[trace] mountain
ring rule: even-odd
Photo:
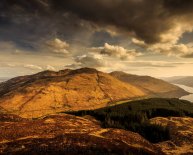
[[[10,112],[18,115],[24,117],[30,118],[39,117],[45,115],[62,111],[68,111],[86,109],[94,109],[107,106],[109,104],[118,101],[128,99],[133,99],[146,96],[146,93],[131,84],[126,84],[119,80],[106,73],[101,72],[94,69],[86,68],[75,70],[62,70],[58,72],[50,71],[46,71],[38,73],[33,75],[18,77],[12,79],[0,84],[0,107],[1,107]]]
[[[113,129],[111,128],[105,129],[101,127],[100,123],[91,117],[85,117],[83,118],[70,115],[62,114],[64,115],[52,115],[34,120],[24,119],[14,115],[0,115],[0,154],[29,154],[33,155],[38,154],[48,154],[52,155],[54,154],[77,155],[119,155],[160,155],[164,154],[160,148],[144,139],[143,137],[136,133],[119,129]]]
[[[182,89],[174,85],[159,79],[154,78],[149,76],[141,76],[129,74],[122,72],[116,71],[109,74],[116,78],[126,83],[132,84],[133,85],[139,88],[145,92],[147,94],[152,97],[167,97],[171,98],[176,97],[176,98],[181,97],[185,95],[186,95],[190,94],[188,93]]]
[[[86,68],[80,68],[82,69],[72,70],[67,69],[56,72],[52,71],[45,71],[32,75],[17,77],[9,80],[0,84],[0,107],[6,111],[18,115],[22,117],[30,118],[34,118],[63,111],[75,111],[80,110],[95,109],[107,106],[118,101],[131,100],[147,97],[156,96],[154,95],[173,97],[183,96],[186,92],[178,87],[160,80],[148,77],[141,77],[122,73],[121,76],[117,76],[116,72],[109,74],[98,71],[96,69]],[[127,83],[124,81],[127,80]]]
[[[173,77],[165,78],[165,80],[171,83],[180,84],[191,87],[193,87],[193,76],[183,76],[185,77],[181,76],[182,77],[178,76],[180,77]]]

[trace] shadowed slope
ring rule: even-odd
[[[165,78],[165,80],[172,83],[185,85],[191,87],[193,87],[193,76],[186,76],[188,77],[184,76],[185,77],[181,76],[183,77],[175,77]]]
[[[142,89],[145,92],[151,96],[154,97],[158,96],[159,97],[167,97],[172,98],[177,97],[175,98],[181,97],[185,95],[188,95],[189,93],[178,87],[162,80],[158,79],[148,76],[140,76],[129,74],[122,72],[117,72],[119,71],[110,73],[112,76],[122,81],[133,85],[137,87]]]

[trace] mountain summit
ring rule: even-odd
[[[112,103],[119,101],[128,100],[132,100],[138,98],[148,97],[151,93],[146,91],[145,89],[131,82],[124,82],[114,77],[109,74],[98,71],[96,69],[86,68],[80,68],[82,69],[72,70],[67,69],[56,72],[52,71],[45,71],[32,75],[17,77],[0,84],[0,107],[5,110],[11,113],[16,114],[23,117],[30,118],[40,117],[49,114],[65,111],[70,111],[94,109],[103,107],[107,106]],[[177,87],[175,87],[178,92],[185,93]],[[155,82],[152,84],[156,87],[161,87]],[[146,84],[146,79],[142,83]],[[149,84],[147,83],[147,89]],[[171,87],[174,85],[170,85]],[[160,93],[159,91],[156,93]]]
[[[15,78],[1,84],[0,87],[0,106],[8,111],[12,113],[17,114],[23,117],[37,117],[52,113],[64,111],[78,110],[87,109],[93,109],[103,107],[113,102],[127,99],[131,99],[146,96],[146,93],[134,86],[129,84],[126,84],[106,73],[100,72],[94,69],[86,68],[75,70],[63,70],[58,72],[48,71],[41,72],[37,74]]]

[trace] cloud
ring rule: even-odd
[[[97,53],[88,53],[88,54],[75,57],[74,61],[75,61],[74,63],[64,66],[67,68],[78,69],[76,68],[88,67],[95,68],[102,71],[107,72],[123,69],[124,69],[128,68],[128,64],[120,63],[119,61],[113,60],[111,59],[110,61],[106,59],[107,58],[102,55]]]
[[[181,43],[177,44],[156,44],[150,47],[148,47],[148,50],[155,52],[166,54],[169,56],[174,56],[187,58],[191,58],[191,56],[193,53],[193,48],[190,44],[186,44]]]
[[[107,43],[105,43],[103,47],[96,47],[88,48],[84,49],[84,53],[80,55],[77,55],[73,56],[74,63],[67,65],[64,67],[75,68],[86,67],[101,68],[105,68],[103,67],[110,68],[115,67],[115,62],[116,64],[116,66],[121,66],[116,63],[121,63],[121,61],[125,61],[132,60],[136,57],[142,55],[142,54],[138,52],[134,49],[130,50],[124,48],[120,46],[111,45]],[[112,65],[112,61],[114,62]]]
[[[128,60],[140,55],[140,53],[134,49],[130,50],[124,48],[120,46],[114,46],[121,43],[118,40],[127,38],[129,40],[130,37],[135,38],[131,41],[136,45],[139,46],[149,51],[163,53],[169,55],[174,55],[184,57],[191,57],[192,53],[190,47],[187,47],[189,51],[184,53],[182,48],[183,44],[178,42],[185,32],[192,32],[193,28],[193,23],[192,19],[193,15],[193,0],[183,1],[185,0],[94,0],[90,4],[88,0],[40,0],[21,0],[17,1],[9,0],[4,0],[0,2],[0,41],[11,42],[19,51],[36,51],[41,52],[42,48],[42,44],[46,44],[43,49],[58,55],[67,55],[71,53],[71,45],[80,44],[85,47],[100,46],[104,43],[107,42],[104,46],[98,49],[102,54],[118,58],[124,60]],[[97,32],[103,32],[102,40]],[[95,37],[98,36],[95,40],[91,37]],[[79,47],[74,50],[79,51]],[[80,51],[81,55],[84,51]],[[92,41],[96,42],[93,44]]]
[[[50,65],[47,65],[45,69],[48,70],[55,71],[56,69],[56,68]]]
[[[133,59],[138,56],[142,55],[142,53],[138,52],[134,49],[130,50],[124,48],[120,46],[117,46],[111,45],[107,43],[106,44],[105,42],[104,47],[96,47],[91,49],[94,51],[100,53],[100,54],[109,56],[123,60],[129,60]]]
[[[14,43],[10,41],[5,42],[7,41],[0,41],[0,52],[4,53],[7,52],[18,53],[19,52],[16,47]]]
[[[136,39],[137,38],[132,38],[131,42],[135,45],[140,46],[138,47],[146,48],[147,46],[147,45],[144,41]]]
[[[180,65],[189,64],[193,64],[193,63],[181,62],[176,62],[178,61],[174,62],[160,61],[131,61],[127,62],[127,64],[129,67],[133,67],[148,68],[146,67],[150,68],[148,67],[155,68],[172,68]]]
[[[99,67],[103,67],[107,65],[107,63],[100,54],[93,53],[89,53],[85,55],[78,56],[74,59],[76,63],[69,66],[70,67],[76,68],[77,67],[91,67],[95,68]]]
[[[59,54],[65,54],[65,55],[69,54],[69,51],[68,50],[70,46],[67,42],[63,41],[58,38],[56,38],[53,40],[47,41],[46,44],[47,45],[49,50],[54,53]]]
[[[51,70],[56,71],[57,70],[54,66],[48,65],[41,65],[27,64],[12,63],[0,63],[0,67],[13,68],[23,68],[36,71],[47,70]]]
[[[192,31],[192,24],[191,20],[193,15],[193,0],[186,1],[182,0],[142,0],[138,1],[130,0],[93,0],[92,3],[88,3],[88,0],[53,0],[53,10],[68,11],[75,14],[80,18],[94,23],[100,26],[105,26],[109,28],[107,29],[112,29],[112,27],[119,32],[122,32],[126,34],[136,36],[138,39],[150,44],[159,42],[163,42],[175,40],[178,40],[183,33],[188,31]]]
[[[187,58],[192,58],[193,52],[193,44],[191,43],[183,44],[185,43],[180,43],[172,42],[174,43],[169,42],[163,43],[157,43],[152,45],[148,45],[144,42],[140,40],[133,38],[132,41],[133,44],[140,47],[146,49],[144,50],[150,51],[154,53],[159,53],[164,54],[169,56],[173,56]]]
[[[25,67],[23,68],[26,68],[34,70],[43,70],[43,68],[39,66],[31,64],[27,64],[23,66]]]
[[[185,58],[193,58],[193,52],[191,52],[191,53],[183,55],[182,57]]]
[[[1,25],[4,25],[4,30],[8,25],[11,31],[0,31],[3,36],[9,39],[11,34],[17,34],[22,41],[19,43],[25,43],[25,39],[32,40],[38,39],[36,36],[47,36],[55,34],[65,34],[69,37],[79,33],[83,34],[94,29],[98,29],[102,28],[113,34],[123,34],[128,36],[132,36],[149,44],[161,42],[174,41],[176,42],[183,33],[192,31],[193,4],[193,0],[183,1],[185,0],[93,0],[91,4],[88,0],[27,0],[29,1],[23,0],[16,1],[10,0],[4,0],[0,3],[1,17]],[[33,37],[28,35],[30,31],[33,31]],[[90,29],[84,29],[89,27],[90,24]],[[84,24],[86,20],[88,23]],[[17,42],[16,38],[13,39]],[[8,32],[10,35],[6,35]]]
[[[15,67],[17,65],[10,63],[2,63],[1,61],[0,66],[1,67]]]

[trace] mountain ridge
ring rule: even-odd
[[[167,97],[171,98],[175,97],[179,97],[190,94],[188,93],[187,93],[177,86],[174,85],[167,82],[163,80],[159,79],[149,76],[142,76],[130,74],[120,71],[117,71],[109,73],[114,77],[126,83],[129,83],[135,86],[139,87],[143,90],[148,94],[153,97]],[[181,93],[179,93],[180,91],[178,90],[181,90]]]
[[[193,87],[193,76],[176,76],[178,77],[174,77],[164,78],[165,80],[172,83],[181,84],[189,87]]]
[[[125,99],[130,99],[147,95],[142,91],[136,87],[131,85],[126,85],[122,82],[118,80],[106,73],[101,72],[94,69],[84,68],[83,69],[73,70],[65,70],[57,72],[47,71],[41,72],[34,75],[26,76],[15,78],[1,84],[0,87],[0,106],[10,111],[16,111],[16,115],[17,114],[24,117],[38,117],[42,115],[53,113],[60,111],[64,111],[97,108],[106,106],[110,103]],[[27,114],[29,110],[34,112],[28,114]]]
[[[29,118],[40,117],[46,115],[63,111],[71,111],[82,110],[95,109],[103,107],[108,106],[112,103],[125,100],[133,100],[139,98],[149,97],[151,95],[149,93],[140,87],[131,83],[126,83],[114,77],[110,74],[99,71],[95,69],[89,68],[80,68],[82,69],[72,70],[68,69],[59,71],[58,72],[52,71],[45,71],[32,75],[23,76],[14,78],[0,84],[0,106],[11,113],[16,114],[23,117]],[[179,93],[183,94],[187,93],[176,87]],[[174,92],[173,96],[177,95]]]

